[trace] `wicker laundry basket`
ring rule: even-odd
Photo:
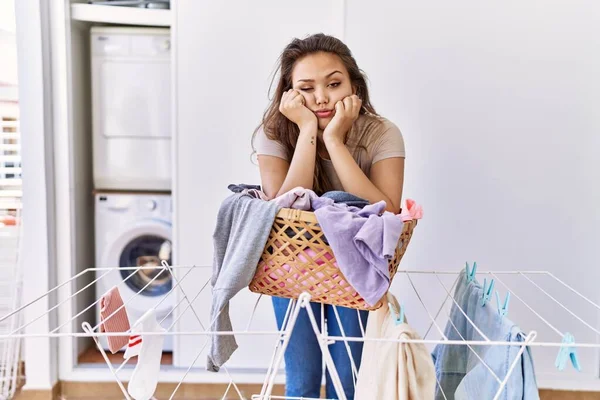
[[[315,302],[335,305],[364,310],[375,310],[382,306],[382,300],[371,308],[347,281],[337,266],[335,258],[313,212],[284,208],[279,211],[274,222],[255,274],[248,288],[253,292],[273,296],[288,298],[296,298],[305,291],[311,294],[311,300]],[[390,281],[394,277],[400,261],[406,250],[417,222],[413,220],[404,223],[402,233],[393,259],[389,261]]]

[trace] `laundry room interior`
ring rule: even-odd
[[[321,32],[346,42],[366,76],[376,111],[397,125],[407,146],[402,199],[414,199],[423,210],[389,291],[401,299],[402,312],[418,332],[424,333],[428,350],[446,337],[444,331],[456,278],[476,274],[490,294],[482,302],[520,322],[529,339],[544,344],[533,348],[537,385],[544,400],[567,399],[565,392],[600,392],[600,296],[595,284],[600,278],[597,240],[600,235],[600,157],[600,122],[593,104],[600,104],[600,53],[589,49],[600,44],[600,5],[573,6],[560,1],[483,4],[462,0],[419,3],[405,1],[311,0],[295,3],[277,1],[103,0],[15,1],[17,20],[30,22],[30,5],[40,16],[37,29],[22,27],[21,46],[26,49],[32,34],[39,38],[41,72],[27,70],[21,79],[22,107],[40,103],[46,113],[38,130],[24,122],[22,131],[34,132],[23,141],[28,209],[46,213],[48,224],[25,239],[24,318],[34,335],[23,343],[28,390],[53,390],[59,381],[67,399],[95,400],[88,390],[106,390],[106,399],[123,398],[124,386],[136,369],[136,358],[127,356],[128,349],[137,345],[136,336],[104,336],[102,320],[123,304],[129,328],[151,309],[164,331],[157,398],[167,398],[182,385],[197,386],[215,398],[239,398],[222,395],[237,383],[257,391],[269,382],[279,394],[286,381],[284,366],[272,372],[278,329],[271,296],[244,288],[231,299],[228,310],[238,347],[218,373],[207,367],[208,334],[215,320],[211,310],[217,224],[220,207],[232,193],[231,185],[262,185],[253,137],[276,90],[277,60],[290,40]],[[563,348],[574,354],[574,340],[587,346],[565,362]],[[568,366],[557,367],[557,353]]]

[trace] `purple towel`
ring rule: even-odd
[[[390,283],[388,263],[393,256],[402,231],[403,223],[400,218],[392,213],[384,211],[387,204],[383,201],[367,206],[362,209],[333,202],[331,199],[320,197],[312,202],[318,222],[327,238],[335,256],[338,266],[348,281],[364,299],[371,306],[375,305],[388,290]]]

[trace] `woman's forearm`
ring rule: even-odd
[[[317,124],[301,128],[297,143],[288,172],[284,181],[276,196],[281,195],[296,187],[302,187],[308,189],[312,189],[313,185],[315,166],[317,135]]]
[[[373,184],[358,165],[342,141],[328,141],[326,145],[329,155],[339,179],[345,191],[368,201],[372,204],[384,200],[386,203],[386,210],[392,212],[397,213],[398,211],[391,200]]]

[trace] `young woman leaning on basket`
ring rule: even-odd
[[[403,186],[405,149],[401,132],[393,123],[377,114],[370,100],[366,79],[347,46],[337,38],[317,33],[304,39],[294,39],[281,53],[279,80],[273,100],[266,111],[261,124],[254,133],[253,142],[257,152],[263,191],[272,199],[298,186],[311,189],[319,195],[331,190],[342,190],[374,203],[384,199],[388,212],[399,213]],[[286,373],[286,396],[319,397],[322,376],[321,352],[305,310],[301,310],[285,355]],[[344,342],[338,342],[329,347],[348,399],[354,399],[354,389],[351,365]],[[348,336],[361,336],[357,310],[338,307],[344,333]],[[272,297],[277,321],[280,329],[289,303],[288,299]],[[331,306],[325,306],[329,335],[342,336]],[[358,367],[361,359],[362,342],[349,342],[354,361]],[[326,389],[328,399],[336,396],[328,375]],[[320,324],[320,304],[311,304]],[[362,323],[366,327],[367,311],[360,311]]]

